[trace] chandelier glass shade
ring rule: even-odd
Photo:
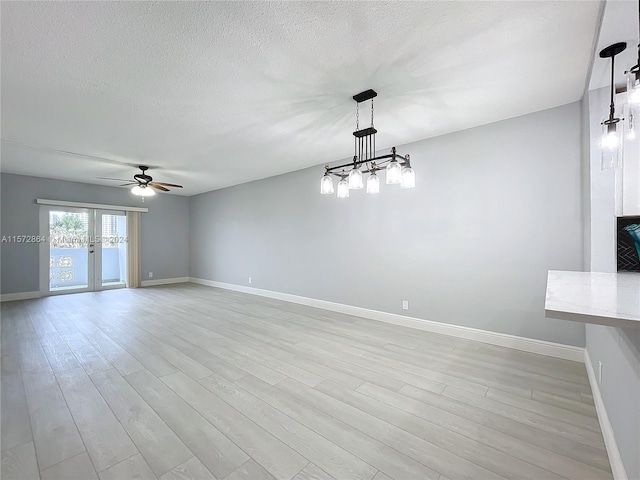
[[[400,184],[403,189],[411,188],[415,188],[415,173],[413,169],[408,165],[402,169],[401,176],[401,180]]]
[[[132,188],[131,193],[135,195],[144,197],[149,196],[153,196],[156,194],[154,190],[150,187],[146,185],[137,185]]]
[[[334,192],[334,187],[333,180],[331,176],[327,174],[326,174],[322,177],[321,184],[321,194],[333,194]]]
[[[338,183],[337,188],[337,197],[340,198],[348,198],[349,196],[349,184],[347,180],[343,177]]]
[[[356,103],[356,129],[353,133],[354,139],[354,155],[351,163],[334,166],[325,165],[325,173],[321,181],[320,194],[334,194],[332,175],[340,178],[337,187],[337,198],[347,198],[350,190],[364,189],[364,174],[369,174],[366,183],[366,193],[371,194],[376,194],[380,192],[380,181],[377,172],[384,171],[386,178],[386,184],[396,184],[404,188],[415,188],[415,173],[410,164],[409,154],[404,156],[397,154],[395,146],[391,149],[392,153],[376,156],[376,137],[377,131],[374,127],[373,111],[373,100],[378,94],[373,90],[368,90],[353,96],[353,99]],[[371,100],[371,126],[361,129],[359,122],[360,103]]]
[[[402,168],[398,162],[394,159],[387,165],[386,170],[386,184],[400,184],[401,180]]]
[[[363,189],[363,177],[359,167],[355,167],[350,171],[348,179],[349,185],[349,189]]]
[[[379,178],[375,172],[374,172],[368,177],[367,181],[366,192],[368,194],[378,194],[380,191],[380,182]]]

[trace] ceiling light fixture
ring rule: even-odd
[[[602,170],[613,170],[621,168],[622,162],[623,140],[623,131],[621,119],[615,116],[615,105],[614,101],[615,89],[615,80],[614,76],[615,62],[615,56],[625,50],[627,45],[624,41],[608,46],[599,53],[600,58],[611,58],[611,79],[610,96],[609,117],[602,122],[603,127],[602,148],[602,161],[601,166]]]
[[[640,135],[638,122],[640,119],[640,0],[638,3],[638,56],[637,63],[626,72],[627,76],[627,88],[628,110],[627,115],[628,137],[631,140],[635,140]]]
[[[144,185],[137,185],[132,188],[131,193],[142,197],[153,196],[156,194],[152,187],[142,184]]]
[[[320,189],[320,194],[334,194],[332,175],[340,178],[337,187],[337,198],[348,198],[350,189],[364,189],[363,174],[370,174],[366,182],[366,194],[377,194],[380,190],[380,181],[376,172],[386,170],[386,184],[398,184],[403,188],[415,188],[415,171],[411,168],[409,155],[401,156],[396,153],[396,147],[392,148],[390,154],[375,156],[376,150],[376,141],[375,136],[377,131],[374,127],[374,109],[373,100],[378,93],[370,89],[353,96],[353,99],[356,103],[356,129],[353,133],[354,137],[354,157],[351,163],[330,167],[327,163],[324,175],[321,180]],[[359,119],[359,104],[371,99],[371,123],[369,127],[360,130]],[[344,169],[348,167],[352,167],[348,172]],[[364,164],[365,170],[360,169]]]

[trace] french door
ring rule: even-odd
[[[47,241],[41,243],[40,262],[40,288],[42,293],[49,294],[73,293],[124,287],[126,285],[127,253],[126,214],[121,211],[49,206],[41,206],[40,225],[41,236],[46,236]]]

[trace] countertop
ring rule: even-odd
[[[548,273],[546,295],[545,312],[546,317],[626,328],[640,328],[640,273],[611,273],[556,271],[550,270]]]

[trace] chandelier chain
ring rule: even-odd
[[[371,102],[371,127],[374,127],[374,102],[372,97]]]
[[[358,138],[354,136],[354,157],[359,157],[358,144]],[[360,130],[359,129],[359,103],[356,103],[356,131]]]

